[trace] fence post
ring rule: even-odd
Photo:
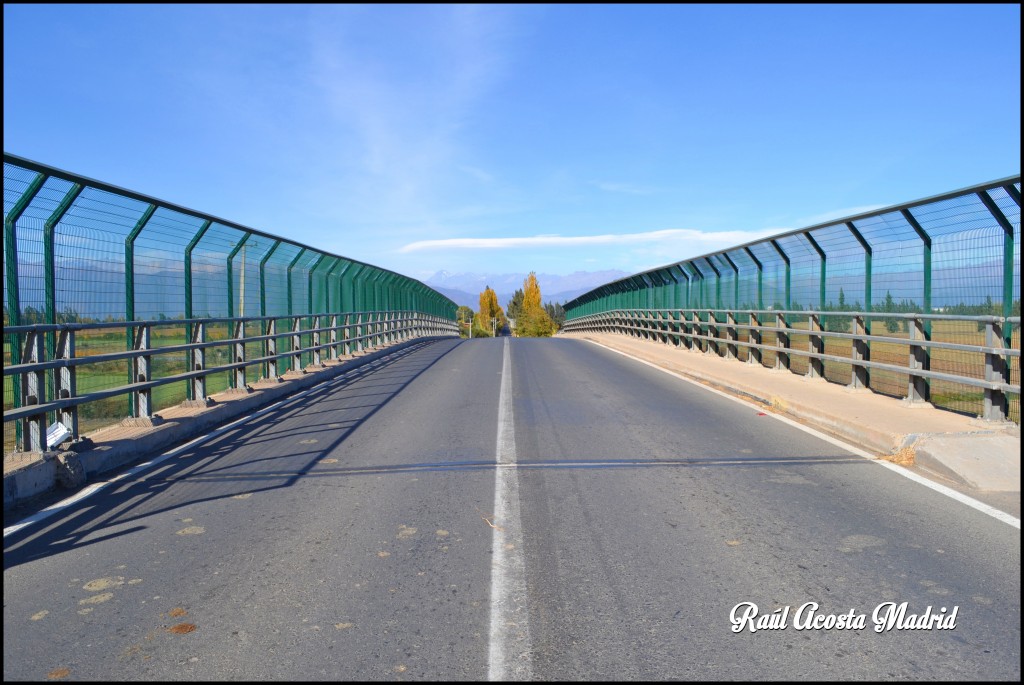
[[[790,355],[788,351],[790,347],[790,337],[788,331],[788,325],[786,319],[786,314],[779,312],[775,314],[776,322],[776,328],[780,329],[776,333],[776,355],[775,370],[791,371],[791,364]]]
[[[76,367],[70,364],[59,368],[55,374],[55,399],[71,399],[77,395],[77,380]],[[67,329],[59,332],[56,354],[59,359],[69,362],[75,358],[75,330]],[[60,410],[59,419],[71,432],[73,441],[78,441],[80,437],[79,429],[78,406],[71,406]]]
[[[760,324],[759,319],[758,312],[751,311],[749,317],[750,328],[749,337],[750,341],[756,345],[762,344],[762,335],[759,329]],[[759,347],[749,347],[747,362],[751,364],[755,364],[759,366],[763,365],[763,350]]]
[[[136,295],[134,265],[134,246],[136,240],[155,212],[157,206],[153,204],[148,204],[146,209],[125,240],[125,322],[133,322],[136,318],[135,305]],[[126,349],[130,348],[133,343],[131,331],[126,329]],[[129,416],[134,416],[134,404],[130,396],[128,400]],[[132,383],[130,370],[128,376],[128,382]]]
[[[709,338],[708,342],[708,346],[705,352],[712,353],[716,356],[721,356],[721,352],[718,340],[720,332],[718,325],[718,319],[715,310],[708,310],[708,320],[707,333]]]
[[[191,379],[188,387],[191,391],[191,401],[207,404],[206,383],[206,366],[205,362],[206,354],[205,347],[194,347],[191,353],[191,370],[205,372],[200,375]],[[189,341],[193,344],[201,344],[206,342],[206,327],[204,321],[197,324],[190,324],[191,332]]]
[[[900,211],[904,218],[922,240],[923,295],[923,314],[932,314],[932,239],[908,209],[904,209]],[[923,352],[923,369],[927,371],[930,367],[930,348],[921,348]],[[931,321],[925,319],[923,329],[923,340],[931,340]]]
[[[321,352],[320,348],[321,338],[320,328],[321,318],[320,314],[313,317],[313,331],[312,335],[313,357],[313,366],[320,367],[324,366],[321,360]]]
[[[728,341],[726,345],[726,359],[734,360],[738,359],[738,332],[734,310],[728,310],[726,313],[726,332]]]
[[[338,332],[338,315],[335,313],[330,315],[330,330],[329,334],[330,338],[330,361],[337,361],[339,357]]]
[[[151,418],[153,414],[152,395],[151,388],[137,390],[133,392],[134,416],[141,419]],[[145,383],[151,381],[152,356],[147,354],[137,356],[132,359],[133,375],[133,383]],[[147,324],[139,324],[136,328],[134,338],[133,347],[134,351],[151,351],[151,326]]]
[[[302,350],[301,337],[302,326],[301,325],[302,316],[293,316],[292,321],[291,352],[292,352],[290,367],[295,373],[304,373],[302,366],[301,354]]]
[[[1003,390],[986,388],[984,392],[984,419],[994,421],[1005,421],[1008,414],[1008,398]],[[1008,365],[1004,356],[997,352],[985,351],[985,380],[1003,383],[1008,383]],[[986,347],[1000,349],[1005,349],[1003,345],[1003,333],[1000,323],[989,321],[986,325]]]
[[[908,366],[911,371],[908,380],[908,388],[907,401],[911,403],[926,402],[930,400],[928,380],[924,377],[913,373],[915,371],[928,370],[928,363],[929,359],[928,348],[914,343],[918,341],[927,341],[928,337],[924,320],[915,316],[909,323],[909,337],[910,341]]]
[[[190,241],[186,248],[184,260],[185,319],[190,320],[194,318],[193,311],[192,252],[212,224],[211,220],[205,220],[200,228]],[[188,393],[188,400],[205,401],[205,374],[187,385]],[[205,370],[205,350],[193,350],[193,363],[196,359],[196,351],[203,366],[197,367],[193,366],[190,370]],[[186,327],[186,335],[191,342],[195,342],[195,330],[190,322]],[[202,395],[198,396],[194,394],[201,384]],[[205,342],[205,329],[198,336]],[[198,325],[203,328],[203,324]]]
[[[47,421],[46,412],[27,416],[23,421],[23,451],[39,453],[45,452],[47,448],[46,441]],[[45,370],[37,370],[21,374],[21,405],[27,407],[45,403]],[[23,362],[27,364],[38,364],[44,360],[44,341],[43,334],[32,331],[26,334],[22,355]]]
[[[852,367],[850,386],[855,389],[866,389],[869,384],[869,377],[868,368],[860,364],[860,362],[868,361],[868,342],[861,338],[855,338],[851,347]],[[858,336],[867,335],[864,316],[856,314],[853,318],[853,333]]]
[[[267,378],[275,381],[280,380],[279,365],[278,361],[279,357],[277,348],[278,342],[276,335],[276,319],[271,318],[266,323],[266,335],[268,336],[266,342],[266,352],[265,356],[269,357],[267,364]]]
[[[260,310],[260,316],[266,318],[267,314],[265,268],[267,263],[276,250],[283,242],[278,239],[260,261],[259,266]],[[270,370],[270,362],[264,363],[264,373],[267,378],[277,378],[276,368],[272,377]],[[263,346],[264,358],[272,354],[269,344],[271,340],[265,340]],[[276,354],[276,346],[273,353]]]
[[[824,354],[824,341],[821,334],[822,328],[819,313],[813,313],[808,316],[808,339],[809,351],[813,353],[820,354]],[[812,378],[824,378],[824,360],[817,357],[809,357],[808,364],[807,377]]]
[[[247,393],[249,389],[246,380],[246,366],[244,365],[246,360],[245,337],[245,319],[234,322],[234,362],[244,364],[234,370],[232,375],[234,380],[234,388]]]

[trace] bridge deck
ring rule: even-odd
[[[348,375],[160,463],[5,539],[4,678],[43,679],[54,672],[78,679],[478,679],[521,676],[551,680],[622,679],[1020,679],[1020,530],[791,426],[582,340],[435,341],[360,374]],[[956,629],[873,631],[871,613],[884,602],[908,602],[908,613],[957,609]],[[788,629],[733,633],[729,614],[741,602],[754,602],[764,613],[790,606]],[[796,630],[795,611],[811,601],[825,614],[866,614],[867,627],[859,630]]]

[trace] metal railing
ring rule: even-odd
[[[939,407],[963,410],[964,392],[975,395],[976,412],[982,419],[1019,421],[1020,317],[934,315],[866,312],[690,309],[617,309],[569,319],[562,328],[566,332],[601,332],[618,333],[671,344],[678,347],[807,375],[903,398],[910,402],[928,402]],[[961,329],[963,342],[932,340],[933,329]],[[871,322],[884,325],[888,335],[872,335]],[[951,390],[958,396],[954,407],[945,399]]]
[[[446,317],[415,311],[370,311],[282,316],[185,319],[84,324],[49,324],[5,327],[5,334],[16,342],[21,362],[4,366],[4,383],[17,393],[18,405],[4,410],[5,436],[8,423],[20,424],[20,450],[28,452],[44,452],[52,446],[47,444],[47,429],[53,415],[74,441],[81,439],[79,410],[116,397],[130,396],[131,416],[141,420],[154,417],[154,390],[177,383],[188,384],[188,406],[205,406],[208,402],[208,378],[227,373],[229,386],[243,392],[249,391],[247,369],[260,365],[263,378],[279,380],[288,371],[303,373],[308,367],[323,368],[326,360],[338,361],[345,356],[417,337],[458,335],[456,324]],[[129,366],[125,384],[78,394],[78,380],[84,374],[110,375],[109,367],[120,363]],[[129,350],[81,355],[77,354],[79,340],[100,337],[111,331],[116,340],[133,340]],[[211,326],[225,325],[231,334],[215,341],[206,338]],[[153,344],[161,336],[165,345]],[[212,358],[225,363],[208,364]],[[260,356],[250,356],[255,348]]]
[[[258,346],[263,337],[247,335],[257,322],[276,321],[272,337],[298,336],[308,358],[315,355],[314,333],[334,315],[342,322],[370,316],[393,317],[416,311],[432,320],[454,320],[456,304],[448,298],[411,277],[153,197],[4,152],[4,366],[19,370],[34,362],[54,365],[38,379],[44,384],[30,392],[5,371],[4,416],[37,411],[22,401],[31,396],[38,405],[67,401],[70,386],[61,377],[81,364],[67,359],[99,359],[76,377],[74,397],[108,397],[81,405],[89,430],[130,417],[147,418],[137,412],[136,402],[114,401],[109,394],[144,375],[147,379],[179,376],[184,380],[159,386],[154,401],[162,407],[202,398],[197,384],[181,373],[205,370],[205,366],[187,367],[204,348],[227,370],[208,379],[220,389],[239,385],[231,369],[233,344],[250,348],[249,358],[268,356]],[[5,431],[4,451],[40,441],[22,435],[24,420],[18,419],[10,435]],[[136,360],[149,358],[154,368],[135,370]],[[379,323],[362,318],[354,330],[364,330]],[[140,351],[165,347],[169,349],[149,356]],[[299,225],[305,216],[298,211],[292,220]],[[123,329],[120,340],[111,329]]]

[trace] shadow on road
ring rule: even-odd
[[[185,450],[138,475],[107,486],[101,493],[67,505],[53,505],[62,509],[51,518],[8,535],[4,540],[4,569],[145,529],[136,523],[143,518],[196,503],[289,487],[310,474],[311,469],[417,378],[463,342],[459,340],[438,340],[408,347],[345,373],[299,398],[285,401],[270,412],[234,427],[219,436]]]

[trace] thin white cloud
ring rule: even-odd
[[[329,180],[317,184],[308,194],[326,216],[358,217],[363,223],[408,221],[414,218],[436,220],[449,204],[446,199],[452,187],[460,187],[466,174],[486,184],[494,179],[487,170],[462,162],[468,146],[463,129],[505,70],[508,14],[485,6],[426,6],[398,14],[357,7],[327,6],[314,11],[310,37],[309,83],[321,113],[335,134],[317,140],[311,152],[321,161],[321,177]],[[394,50],[379,36],[388,35],[402,48]]]
[[[629,194],[636,195],[651,195],[659,191],[655,188],[626,183],[621,183],[600,181],[596,181],[591,184],[602,190],[608,192]]]
[[[490,183],[494,181],[494,176],[480,168],[467,165],[460,165],[458,169],[484,183]]]
[[[570,247],[612,245],[634,245],[648,243],[670,242],[689,245],[696,244],[713,249],[746,243],[773,234],[765,231],[736,231],[706,232],[688,229],[667,229],[663,230],[628,234],[608,234],[580,236],[543,235],[520,237],[488,238],[458,238],[418,241],[404,245],[399,251],[405,253],[429,250],[528,248],[535,247]]]

